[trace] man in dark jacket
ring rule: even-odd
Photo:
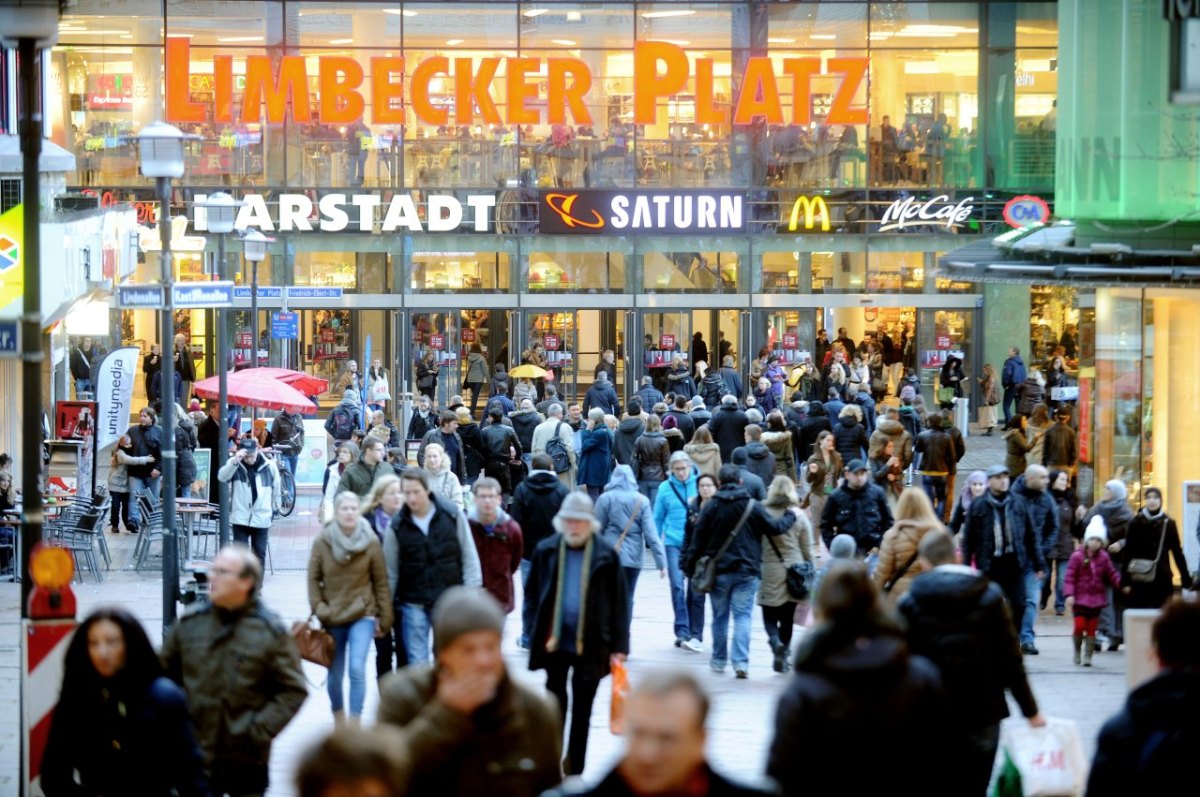
[[[356,390],[350,387],[345,389],[343,397],[339,403],[330,413],[324,425],[325,430],[335,442],[350,440],[353,430],[361,426],[362,418],[361,398]]]
[[[131,496],[129,520],[137,527],[140,523],[140,508],[136,497],[144,491],[149,493],[155,501],[159,500],[161,483],[161,470],[163,463],[161,450],[162,436],[162,428],[157,424],[158,416],[152,408],[146,407],[139,412],[139,423],[132,426],[125,433],[130,437],[132,444],[129,454],[136,457],[150,457],[146,464],[128,466],[129,490]]]
[[[504,416],[502,411],[498,405],[493,404],[488,407],[489,424],[481,431],[481,440],[484,457],[484,474],[498,481],[506,497],[512,494],[512,481],[509,463],[513,456],[519,457],[523,452],[520,442],[513,428],[502,423]]]
[[[1055,415],[1054,421],[1046,431],[1044,435],[1043,446],[1043,459],[1042,464],[1051,469],[1063,470],[1073,473],[1078,454],[1076,434],[1069,424],[1070,412],[1061,407]]]
[[[296,476],[299,454],[303,450],[305,437],[303,416],[299,413],[283,410],[273,421],[270,430],[272,445],[280,451],[281,458],[286,461],[292,474]]]
[[[386,452],[384,444],[376,438],[367,437],[363,442],[359,460],[349,465],[342,475],[334,494],[346,491],[354,492],[362,499],[368,495],[376,482],[384,478],[395,474],[394,468],[386,461]]]
[[[513,428],[521,445],[522,457],[527,466],[532,448],[532,439],[535,428],[545,419],[538,413],[530,399],[523,399],[519,408],[509,415]]]
[[[438,424],[438,413],[431,411],[431,402],[428,396],[421,395],[417,400],[407,433],[407,440],[420,440],[432,429],[436,428]]]
[[[833,427],[833,432],[835,439],[835,447],[845,463],[855,459],[865,459],[869,448],[869,435],[864,425],[860,423],[853,409],[843,409]]]
[[[650,411],[656,404],[664,401],[664,397],[662,392],[654,387],[652,377],[648,376],[644,376],[641,380],[639,389],[636,391],[635,396],[640,401],[642,406],[646,411]]]
[[[220,405],[216,402],[209,402],[207,409],[208,413],[197,429],[197,438],[199,446],[210,451],[209,497],[210,501],[217,502],[217,473],[219,465],[218,450],[222,445],[227,447],[234,434],[233,430],[229,430],[229,438],[222,443],[220,436]]]
[[[744,430],[745,442],[744,448],[748,458],[747,468],[762,480],[765,486],[770,484],[775,475],[775,456],[767,446],[761,442],[762,428],[757,424],[748,424]]]
[[[1003,407],[1004,419],[1006,426],[1011,418],[1011,410],[1016,397],[1016,389],[1026,380],[1026,368],[1019,352],[1019,348],[1014,346],[1009,351],[1009,357],[1004,361],[1001,377],[1001,385],[1003,389]]]
[[[994,582],[965,566],[956,564],[956,545],[948,532],[940,530],[925,534],[918,548],[923,569],[899,604],[899,612],[907,620],[909,642],[913,653],[926,656],[939,666],[949,705],[952,731],[948,736],[960,748],[946,758],[960,768],[953,780],[961,786],[960,794],[978,797],[986,792],[998,746],[1000,721],[1010,714],[1004,692],[1010,690],[1022,713],[1035,728],[1044,724],[1028,682],[1004,594]]]
[[[635,396],[629,401],[626,417],[621,419],[613,436],[613,454],[617,464],[631,465],[633,461],[634,451],[637,441],[645,431],[646,425],[646,419],[640,399]]]
[[[585,415],[592,407],[599,407],[607,414],[619,417],[621,413],[620,401],[606,371],[598,370],[593,384],[586,392],[582,408]]]
[[[689,405],[689,414],[696,428],[709,423],[712,419],[712,413],[706,406],[702,397],[696,396],[691,401]]]
[[[803,463],[812,456],[818,435],[823,431],[832,431],[830,420],[827,415],[825,407],[820,401],[809,402],[807,415],[802,422],[800,429],[800,446],[798,456],[799,461]]]
[[[760,539],[764,536],[777,536],[789,531],[796,519],[798,510],[790,509],[777,518],[773,517],[743,489],[741,471],[732,464],[722,466],[718,475],[720,488],[701,510],[687,549],[683,552],[680,566],[684,573],[693,574],[697,563],[703,556],[715,556],[725,547],[715,565],[716,583],[710,595],[713,613],[712,626],[713,647],[709,666],[714,672],[723,673],[729,661],[728,624],[731,611],[734,619],[734,635],[732,647],[732,662],[737,679],[748,678],[751,615],[761,576],[762,551]]]
[[[1057,504],[1048,489],[1048,472],[1044,466],[1033,464],[1013,484],[1011,490],[1014,499],[1028,517],[1031,530],[1044,560],[1049,561],[1055,549],[1059,532]],[[1034,623],[1038,612],[1038,603],[1042,588],[1042,581],[1027,563],[1024,574],[1026,598],[1024,613],[1020,630],[1021,651],[1026,654],[1038,655],[1035,643]]]
[[[737,467],[740,473],[742,488],[755,500],[764,501],[766,497],[766,483],[749,468],[750,460],[745,446],[740,446],[733,450],[729,463]]]
[[[840,416],[841,411],[846,405],[841,396],[837,388],[830,387],[827,392],[827,399],[824,403],[826,414],[832,426]]]
[[[1030,567],[1039,580],[1044,577],[1046,567],[1042,550],[1034,533],[1024,503],[1014,499],[1009,490],[1009,472],[1007,466],[998,463],[987,470],[987,490],[981,498],[972,501],[963,528],[963,562],[974,562],[977,569],[999,585],[1007,598],[1013,615],[1014,629],[1019,632],[1025,608],[1025,571]]]
[[[561,732],[556,705],[539,690],[530,689],[509,676],[501,648],[505,614],[490,595],[465,587],[452,587],[437,601],[432,614],[437,666],[404,668],[380,681],[379,724],[401,728],[412,771],[408,794],[434,794],[461,797],[490,794],[536,795],[560,781]],[[369,792],[347,790],[345,794]]]
[[[523,588],[528,584],[532,555],[538,543],[555,533],[552,521],[570,491],[554,472],[552,459],[546,453],[539,453],[532,456],[530,475],[515,489],[509,509],[510,515],[522,528],[523,550],[520,568]],[[522,632],[517,645],[527,650],[536,607],[525,601],[522,616]]]
[[[725,392],[732,395],[739,400],[743,397],[743,389],[741,377],[735,366],[735,361],[732,355],[723,357],[720,374],[725,384]]]
[[[93,392],[92,371],[93,361],[98,363],[100,359],[100,354],[91,337],[84,337],[82,341],[72,348],[69,360],[69,369],[75,384],[77,400],[81,398],[81,394]],[[176,393],[176,399],[182,401],[183,397]]]
[[[713,418],[709,425],[714,442],[719,446],[722,462],[729,463],[734,449],[743,445],[745,440],[745,429],[749,422],[745,412],[737,407],[737,400],[731,395],[726,395],[722,399],[720,408],[713,412]]]
[[[475,482],[472,489],[474,502],[466,515],[480,560],[484,587],[504,608],[505,612],[511,612],[515,606],[513,576],[522,561],[523,549],[523,538],[521,526],[501,508],[502,492],[499,483],[489,477],[482,477]]]
[[[952,439],[942,424],[940,414],[929,414],[927,421],[927,429],[918,435],[914,444],[914,451],[918,464],[918,472],[921,477],[922,485],[932,504],[937,515],[945,521],[945,514],[951,503],[948,490],[950,469],[955,466],[957,453]]]
[[[466,482],[466,473],[464,465],[466,452],[463,438],[458,433],[458,421],[455,412],[443,411],[439,417],[439,425],[429,430],[422,439],[417,454],[418,465],[424,468],[424,449],[431,443],[437,443],[443,447],[449,462],[449,469],[458,475],[460,482]]]
[[[849,462],[845,470],[845,482],[829,496],[823,509],[820,526],[820,533],[827,547],[831,546],[835,536],[843,533],[852,536],[858,545],[858,557],[864,557],[878,548],[884,534],[894,521],[883,490],[871,482],[869,468],[862,459],[856,459]]]
[[[214,795],[249,795],[267,791],[271,743],[298,712],[308,693],[295,644],[280,618],[261,603],[262,563],[245,545],[235,544],[221,550],[210,569],[209,599],[181,618],[167,633],[161,652],[165,675],[184,689]]]
[[[1194,781],[1196,751],[1200,748],[1200,725],[1197,721],[1200,701],[1200,603],[1170,600],[1152,626],[1152,648],[1160,668],[1158,674],[1131,692],[1122,710],[1108,720],[1101,730],[1087,785],[1087,797],[1126,797],[1133,794],[1175,794],[1182,784]]]
[[[683,436],[684,444],[690,442],[697,426],[688,411],[689,406],[689,400],[683,396],[676,396],[674,400],[674,406],[668,411],[664,417],[675,417],[677,427]]]
[[[591,498],[585,493],[576,491],[567,496],[553,522],[557,533],[539,543],[533,554],[529,580],[525,588],[525,601],[535,606],[534,631],[530,640],[530,670],[546,670],[548,691],[558,700],[562,722],[565,726],[568,704],[567,683],[571,674],[571,715],[564,774],[581,774],[584,770],[593,703],[600,681],[609,674],[612,660],[624,661],[630,648],[626,622],[628,612],[626,583],[616,551],[596,534],[598,527]]]

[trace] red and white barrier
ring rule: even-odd
[[[24,794],[39,797],[43,794],[40,785],[41,763],[46,746],[53,710],[58,701],[62,683],[65,653],[77,624],[75,620],[25,620],[22,625],[22,672],[21,676],[22,728],[25,755],[22,762]]]

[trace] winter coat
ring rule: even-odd
[[[274,511],[280,506],[281,489],[278,471],[274,462],[259,454],[253,466],[242,463],[232,456],[218,472],[218,480],[230,483],[230,520],[232,524],[261,528],[270,528]],[[250,479],[255,479],[257,500],[253,500],[255,496],[250,487]]]
[[[506,463],[511,459],[514,453],[518,456],[524,451],[514,429],[501,423],[494,423],[483,428],[481,432],[482,449],[485,461],[489,463],[501,462]]]
[[[757,407],[765,415],[777,408],[777,395],[774,387],[768,386],[766,390],[754,389],[753,394]]]
[[[419,389],[426,390],[435,391],[439,373],[439,367],[436,361],[432,362],[425,360],[421,360],[418,364],[416,370],[416,384]]]
[[[974,561],[976,568],[986,574],[990,572],[995,548],[994,526],[996,509],[989,499],[990,493],[986,492],[982,497],[972,499],[963,528],[963,561],[967,563]],[[1018,570],[1023,573],[1028,569],[1038,572],[1045,572],[1046,567],[1042,549],[1023,502],[1018,501],[1009,493],[1004,493],[1003,509],[1005,516],[1005,531],[1011,538]]]
[[[612,468],[612,456],[611,452],[613,436],[605,426],[601,425],[590,431],[585,428],[580,432],[581,443],[577,476],[577,484],[593,487],[604,487],[608,482]]]
[[[725,386],[725,393],[733,395],[740,400],[743,396],[741,376],[736,369],[727,367],[720,367],[719,372]]]
[[[722,462],[727,463],[731,460],[733,449],[744,444],[744,431],[749,422],[744,411],[734,406],[723,405],[713,411],[713,418],[709,425],[709,429],[715,443],[719,446]]]
[[[344,470],[336,460],[327,467],[325,477],[325,485],[323,489],[322,502],[318,517],[320,523],[333,518],[334,508],[334,501],[336,497],[342,474]]]
[[[1199,746],[1196,719],[1200,714],[1200,671],[1165,670],[1133,691],[1122,709],[1101,728],[1087,786],[1087,797],[1126,797],[1133,794],[1164,795],[1177,793],[1182,785],[1195,780],[1195,752]]]
[[[787,431],[779,432],[764,431],[760,440],[770,451],[774,458],[774,476],[784,475],[794,482],[797,478],[793,445],[793,434]]]
[[[438,666],[412,666],[388,675],[380,681],[380,699],[377,722],[400,728],[412,768],[408,794],[440,794],[446,797],[523,797],[540,793],[561,781],[560,719],[557,705],[543,691],[531,689],[504,674],[492,699],[467,717],[437,700]]]
[[[685,445],[685,441],[684,434],[678,428],[665,430],[663,433],[665,439],[667,440],[670,454],[673,454],[684,449]]]
[[[205,797],[209,794],[200,753],[188,711],[187,697],[177,684],[161,676],[133,694],[118,676],[101,694],[76,697],[73,701],[60,700],[54,710],[41,763],[41,788],[46,797],[78,797],[127,794],[142,797]]]
[[[743,487],[736,485],[723,485],[700,511],[689,546],[683,551],[680,564],[682,572],[689,574],[694,573],[696,561],[706,555],[714,556],[737,526],[749,502],[753,500]],[[716,564],[716,573],[760,577],[762,561],[761,537],[765,535],[775,536],[783,534],[792,528],[799,510],[774,517],[759,503],[755,502],[746,520]]]
[[[688,516],[688,502],[697,496],[697,483],[700,472],[694,465],[686,481],[680,481],[673,473],[658,487],[653,508],[655,525],[663,539],[664,545],[682,548]]]
[[[671,417],[675,418],[678,429],[682,435],[685,444],[689,443],[698,427],[688,412],[675,409],[670,409],[663,417],[664,422],[667,417]],[[710,423],[710,433],[712,428]]]
[[[633,461],[635,445],[645,430],[645,418],[642,414],[622,419],[613,435],[613,455],[618,464],[630,465]]]
[[[887,418],[880,418],[877,422],[875,431],[871,435],[869,441],[869,451],[882,450],[890,440],[893,444],[893,455],[900,460],[902,469],[906,469],[913,462],[913,455],[914,439],[900,421]]]
[[[628,600],[626,581],[619,558],[610,543],[593,534],[591,560],[586,601],[580,608],[580,619],[584,632],[582,652],[577,651],[574,663],[574,677],[597,681],[609,674],[612,653],[629,653]],[[538,544],[532,557],[529,580],[525,585],[525,601],[533,607],[534,624],[530,640],[529,669],[534,671],[548,668],[556,656],[545,648],[551,637],[557,592],[561,534],[555,534]]]
[[[351,393],[339,402],[330,413],[324,424],[325,431],[336,441],[351,440],[351,432],[345,432],[341,435],[335,433],[337,416],[349,415],[349,429],[361,428],[362,420],[362,407],[357,394]]]
[[[128,467],[132,465],[144,465],[150,461],[150,457],[138,457],[130,456],[123,448],[115,448],[116,464],[111,466],[107,482],[110,492],[121,493],[126,493],[130,491],[129,484]]]
[[[720,404],[721,399],[727,392],[726,384],[718,370],[714,369],[708,371],[698,387],[698,393],[703,399],[705,405],[710,411]]]
[[[438,428],[438,420],[436,414],[432,411],[424,415],[418,411],[414,411],[410,421],[406,438],[411,440],[422,439],[430,430]]]
[[[1134,518],[1134,513],[1124,498],[1111,501],[1099,501],[1089,509],[1082,521],[1084,529],[1096,515],[1104,520],[1107,533],[1107,541],[1110,545],[1118,542],[1122,543],[1122,549],[1111,556],[1119,569],[1126,557],[1123,548],[1123,544],[1128,532],[1129,525]]]
[[[619,417],[621,413],[621,407],[619,399],[613,385],[609,382],[595,382],[587,391],[582,406],[582,410],[585,418],[592,407],[598,407],[606,413]]]
[[[703,407],[690,410],[688,413],[697,429],[702,425],[708,424],[712,419],[712,413],[707,409]]]
[[[949,749],[950,730],[946,722],[947,709],[936,667],[924,657],[910,655],[907,643],[897,632],[878,631],[872,634],[840,635],[827,625],[810,632],[796,650],[796,673],[780,698],[775,717],[775,733],[768,752],[767,774],[779,784],[782,795],[843,793],[851,776],[855,794],[885,794],[896,791],[898,774],[907,771],[931,749]],[[954,793],[944,778],[932,778],[922,785],[923,795]],[[864,766],[864,751],[871,751],[870,766]]]
[[[128,476],[145,480],[151,478],[152,471],[157,470],[161,471],[162,463],[161,443],[162,439],[162,429],[159,425],[143,426],[136,424],[125,433],[131,438],[132,444],[129,454],[139,458],[151,457],[142,464],[129,464],[128,469]]]
[[[194,451],[198,444],[195,426],[190,417],[184,416],[178,418],[174,431],[176,456],[176,483],[178,487],[190,486],[197,476],[197,468],[194,456]]]
[[[364,617],[376,618],[383,633],[389,632],[393,622],[393,610],[382,546],[367,520],[360,517],[358,521],[370,538],[366,550],[350,553],[347,561],[338,561],[330,536],[344,533],[335,520],[326,523],[313,542],[308,565],[308,598],[311,610],[325,627],[347,626]]]
[[[1009,429],[1004,434],[1006,446],[1006,452],[1005,465],[1013,476],[1023,474],[1027,466],[1027,453],[1032,449],[1032,443],[1027,440],[1023,432],[1018,429]]]
[[[511,394],[512,382],[507,373],[497,368],[489,381],[489,398],[496,397],[499,393],[499,387],[503,385],[506,391],[506,395]]]
[[[384,534],[383,540],[389,585],[395,605],[416,604],[430,610],[445,590],[453,586],[461,585],[482,587],[483,581],[479,556],[465,515],[453,505],[436,496],[430,495],[435,510],[426,534],[412,520],[410,509],[405,504],[393,518],[390,533]]]
[[[756,601],[758,605],[776,607],[795,602],[786,587],[787,568],[801,561],[813,562],[810,541],[811,528],[805,513],[797,510],[793,524],[782,534],[764,538],[761,542],[761,580]],[[764,507],[771,518],[779,518],[791,507],[787,500],[764,503]]]
[[[845,486],[837,488],[827,499],[821,514],[820,532],[827,548],[831,546],[834,537],[843,533],[848,534],[856,540],[860,557],[880,545],[884,534],[894,521],[884,491],[875,484],[868,482],[862,489],[855,489]]]
[[[1040,403],[1044,403],[1046,396],[1044,388],[1033,377],[1029,377],[1016,388],[1017,412],[1022,415],[1031,415],[1035,406]]]
[[[483,586],[504,608],[506,612],[511,612],[515,604],[515,593],[512,576],[519,569],[524,549],[522,530],[518,523],[501,508],[497,508],[497,518],[489,531],[479,519],[478,508],[474,505],[466,514],[482,570]]]
[[[394,468],[388,463],[382,460],[374,466],[369,466],[361,456],[359,460],[349,465],[342,474],[334,495],[346,491],[353,492],[361,498],[365,498],[369,494],[375,483],[387,477],[395,474]]]
[[[851,415],[842,415],[833,429],[835,440],[835,447],[845,463],[855,459],[864,459],[869,445],[869,437],[865,428]]]
[[[686,364],[682,364],[679,368],[671,368],[666,375],[669,391],[690,400],[695,395],[696,389],[694,381]]]
[[[467,357],[467,370],[464,379],[464,384],[478,384],[482,385],[489,383],[489,368],[486,359],[482,353],[478,352],[470,352]]]
[[[915,578],[898,605],[899,614],[907,621],[909,643],[913,652],[932,659],[940,669],[954,729],[972,731],[993,725],[1010,714],[1004,691],[1010,691],[1023,716],[1032,717],[1038,713],[1038,707],[1027,679],[1010,611],[1001,588],[985,576],[963,565],[941,565]]]
[[[921,432],[922,428],[921,420],[916,411],[911,405],[902,405],[899,409],[899,421],[914,442]]]
[[[1121,576],[1123,585],[1132,588],[1124,603],[1130,608],[1160,609],[1173,595],[1174,590],[1171,560],[1173,559],[1180,576],[1183,589],[1190,590],[1193,585],[1175,521],[1160,510],[1159,517],[1151,517],[1144,508],[1130,522],[1122,554]],[[1153,560],[1157,557],[1154,581],[1149,583],[1135,581],[1129,576],[1128,565],[1132,559],[1144,559]]]
[[[514,430],[521,444],[522,452],[529,453],[532,449],[532,441],[534,430],[544,419],[535,409],[525,410],[518,409],[509,416]]]
[[[1026,369],[1022,359],[1019,355],[1010,357],[1005,360],[1002,370],[1001,381],[1002,388],[1014,388],[1023,383],[1026,379]]]
[[[1038,543],[1043,559],[1050,560],[1056,547],[1059,534],[1058,509],[1056,502],[1048,489],[1036,491],[1027,487],[1024,475],[1020,475],[1013,483],[1010,491],[1014,498],[1024,504],[1024,510],[1028,515],[1030,527],[1037,537]]]
[[[763,481],[764,486],[769,485],[774,478],[776,470],[775,456],[767,446],[759,441],[744,444],[748,459],[747,469]]]
[[[1048,427],[1042,442],[1042,459],[1040,464],[1050,467],[1069,469],[1075,465],[1078,453],[1076,432],[1068,425],[1063,423],[1055,422]]]
[[[632,465],[635,478],[638,482],[661,482],[669,474],[669,444],[661,431],[643,433],[636,442]]]
[[[918,456],[917,465],[919,472],[934,475],[946,475],[955,471],[956,451],[951,437],[945,429],[938,427],[927,429],[919,434],[914,445],[914,454]]]
[[[1093,555],[1089,554],[1085,546],[1073,552],[1069,561],[1064,581],[1063,594],[1068,597],[1074,597],[1076,606],[1095,609],[1105,607],[1108,603],[1106,585],[1116,590],[1121,589],[1120,576],[1107,551],[1103,547]]]
[[[570,490],[552,472],[535,470],[515,489],[509,509],[512,519],[520,525],[523,539],[523,558],[529,561],[537,544],[555,533],[552,521]]]
[[[716,478],[722,465],[720,449],[716,443],[689,443],[682,448],[686,452],[701,474],[708,474]]]
[[[635,393],[635,397],[639,398],[644,412],[652,412],[655,404],[664,402],[665,398],[662,392],[653,386],[653,384],[642,385]]]
[[[221,609],[204,602],[185,615],[168,631],[160,653],[166,676],[184,689],[206,767],[210,770],[218,758],[224,766],[267,771],[272,742],[297,713],[309,693],[294,640],[278,616],[264,607],[257,598],[251,598],[244,606],[233,610]]]
[[[604,492],[595,503],[595,514],[599,526],[598,535],[614,549],[621,540],[621,547],[617,551],[622,567],[641,569],[644,561],[643,552],[645,548],[651,549],[658,570],[666,569],[666,561],[664,547],[655,524],[650,501],[638,492],[638,487],[629,466],[618,466],[614,471]],[[621,536],[624,530],[625,534],[622,541]]]
[[[574,485],[574,476],[578,463],[578,454],[575,448],[575,435],[570,426],[566,421],[551,417],[544,421],[535,428],[532,436],[530,454],[546,453],[548,444],[557,436],[565,449],[570,463],[570,470],[558,476],[568,485]]]
[[[801,442],[798,457],[802,462],[811,457],[820,431],[832,431],[831,421],[826,414],[826,410],[823,404],[819,402],[812,402],[809,406],[808,416],[803,420],[800,429],[800,436]]]
[[[531,382],[524,380],[519,380],[513,388],[511,396],[512,401],[516,407],[520,407],[521,403],[526,399],[536,403],[537,399],[537,390],[535,385]]]
[[[1029,464],[1044,464],[1044,432],[1049,428],[1049,424],[1045,426],[1034,424],[1031,420],[1026,427],[1026,437],[1031,446],[1028,454],[1026,458]]]
[[[1055,500],[1059,532],[1050,558],[1061,561],[1067,561],[1075,549],[1076,542],[1081,541],[1084,529],[1080,521],[1074,517],[1078,502],[1073,491],[1069,489],[1061,492],[1050,491],[1051,497]]]
[[[908,591],[915,578],[925,571],[919,558],[915,558],[920,543],[926,534],[945,528],[939,523],[930,523],[913,520],[898,520],[884,535],[880,546],[878,562],[872,574],[872,578],[881,590],[888,581],[899,575],[890,591],[883,595],[889,607],[894,607]]]

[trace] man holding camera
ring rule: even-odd
[[[234,541],[250,544],[261,563],[267,561],[268,536],[274,512],[280,506],[281,494],[279,474],[275,464],[260,453],[257,441],[252,438],[240,439],[237,451],[218,472],[218,480],[230,483],[230,518]]]

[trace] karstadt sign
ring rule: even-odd
[[[452,232],[464,228],[469,231],[488,232],[491,228],[497,198],[495,193],[467,194],[463,200],[451,195],[429,194],[421,207],[408,192],[395,193],[388,202],[378,194],[326,194],[315,202],[309,194],[278,194],[269,205],[268,197],[260,194],[246,194],[236,216],[235,228],[241,230],[250,228],[271,232],[338,232],[350,229],[372,233],[377,215],[382,210],[381,232]],[[208,195],[196,194],[194,198],[194,231],[207,231],[207,210],[203,207]]]

